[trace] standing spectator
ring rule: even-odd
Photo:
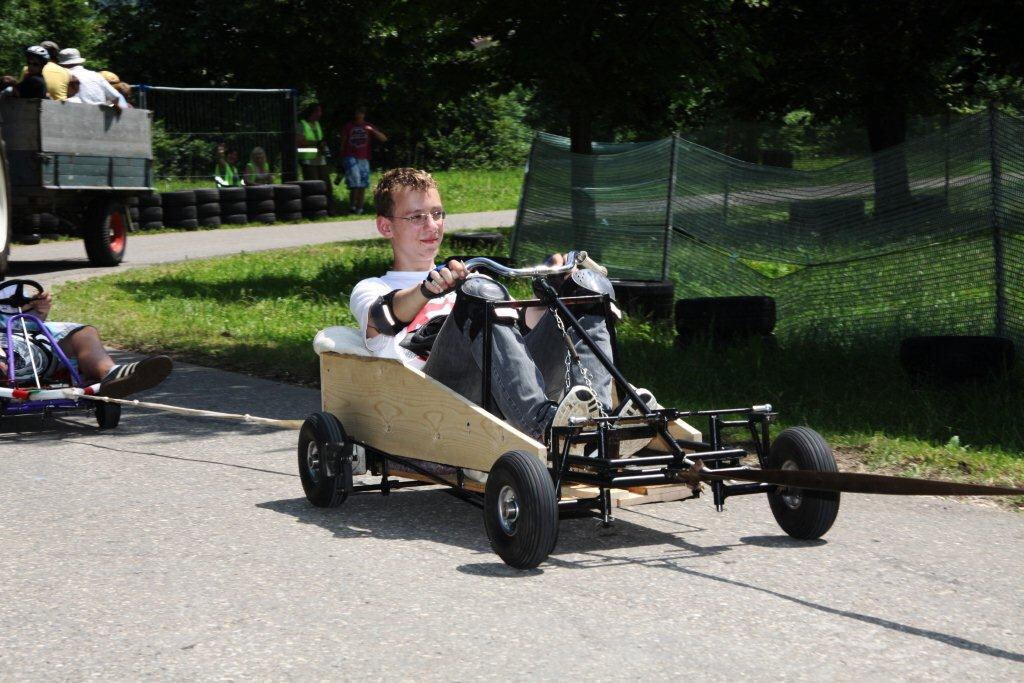
[[[43,41],[38,45],[46,50],[48,56],[48,60],[42,69],[42,74],[50,99],[63,100],[67,98],[67,87],[71,76],[67,69],[57,64],[57,60],[60,49],[54,41]],[[27,75],[28,67],[26,66],[22,73],[22,79]]]
[[[216,160],[214,172],[214,179],[218,187],[230,187],[244,185],[243,180],[237,171],[238,154],[236,150],[228,150],[224,143],[218,143],[216,150]]]
[[[109,104],[116,107],[120,110],[128,108],[128,104],[124,97],[107,82],[99,73],[86,69],[83,65],[86,60],[81,57],[79,50],[72,48],[66,48],[60,51],[57,62],[79,80],[79,96],[84,104]]]
[[[274,174],[268,163],[265,151],[262,147],[257,146],[253,148],[250,154],[250,160],[244,169],[243,176],[246,185],[272,184],[274,181]]]
[[[320,122],[323,115],[323,109],[321,103],[313,102],[305,106],[300,114],[299,127],[297,134],[297,146],[312,151],[301,151],[297,154],[304,180],[322,180],[325,184],[328,201],[328,210],[331,215],[335,214],[333,189],[330,183],[329,170],[327,165],[325,137]]]
[[[364,209],[365,192],[370,180],[371,135],[380,142],[387,142],[387,137],[374,126],[365,120],[366,109],[360,106],[356,108],[353,120],[345,124],[341,132],[342,160],[342,168],[347,185],[350,191],[350,209],[352,213],[362,214]]]

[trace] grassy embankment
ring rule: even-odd
[[[844,349],[812,344],[786,346],[772,354],[755,347],[716,351],[706,348],[678,349],[670,326],[628,319],[620,327],[621,357],[625,372],[637,385],[651,388],[663,404],[689,408],[734,407],[769,401],[780,410],[780,425],[807,424],[823,432],[842,454],[844,468],[862,466],[870,470],[978,481],[1024,484],[1024,384],[1020,373],[1004,384],[947,389],[913,387],[899,367],[894,348],[888,345]],[[328,325],[353,325],[346,298],[357,280],[386,270],[391,254],[382,241],[339,244],[253,254],[139,270],[59,288],[54,318],[85,319],[98,325],[111,345],[142,351],[164,351],[182,359],[310,385],[318,381],[317,360],[310,347],[315,331]],[[526,297],[526,287],[513,292]]]

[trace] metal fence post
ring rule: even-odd
[[[290,182],[298,179],[298,166],[296,142],[297,133],[298,99],[297,91],[293,89],[285,92],[285,104],[282,108],[284,117],[281,139],[281,166],[282,182]],[[327,193],[334,192],[328,180]]]
[[[673,133],[671,140],[669,166],[667,199],[663,248],[663,259],[661,280],[669,280],[669,266],[671,242],[671,235],[673,227],[673,207],[676,179],[676,161],[678,134]]]
[[[1002,168],[999,154],[998,127],[999,113],[992,102],[989,106],[989,127],[992,206],[991,207],[991,219],[993,242],[995,293],[996,297],[995,308],[995,336],[1005,335],[1006,302],[1005,287],[1004,248],[1000,217],[1002,197],[1001,192]]]

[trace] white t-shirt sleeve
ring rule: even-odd
[[[381,352],[388,346],[389,340],[387,335],[380,334],[372,338],[366,336],[368,324],[369,309],[378,298],[390,292],[392,288],[380,278],[370,278],[360,281],[354,288],[350,296],[350,310],[357,321],[367,349],[376,354]]]

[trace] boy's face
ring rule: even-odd
[[[395,270],[427,270],[433,267],[444,233],[443,221],[437,221],[429,214],[433,211],[442,211],[443,207],[439,193],[436,188],[425,191],[402,190],[396,194],[392,217],[377,216],[377,229],[383,236],[391,241],[395,259]],[[409,220],[413,217],[425,220]]]

